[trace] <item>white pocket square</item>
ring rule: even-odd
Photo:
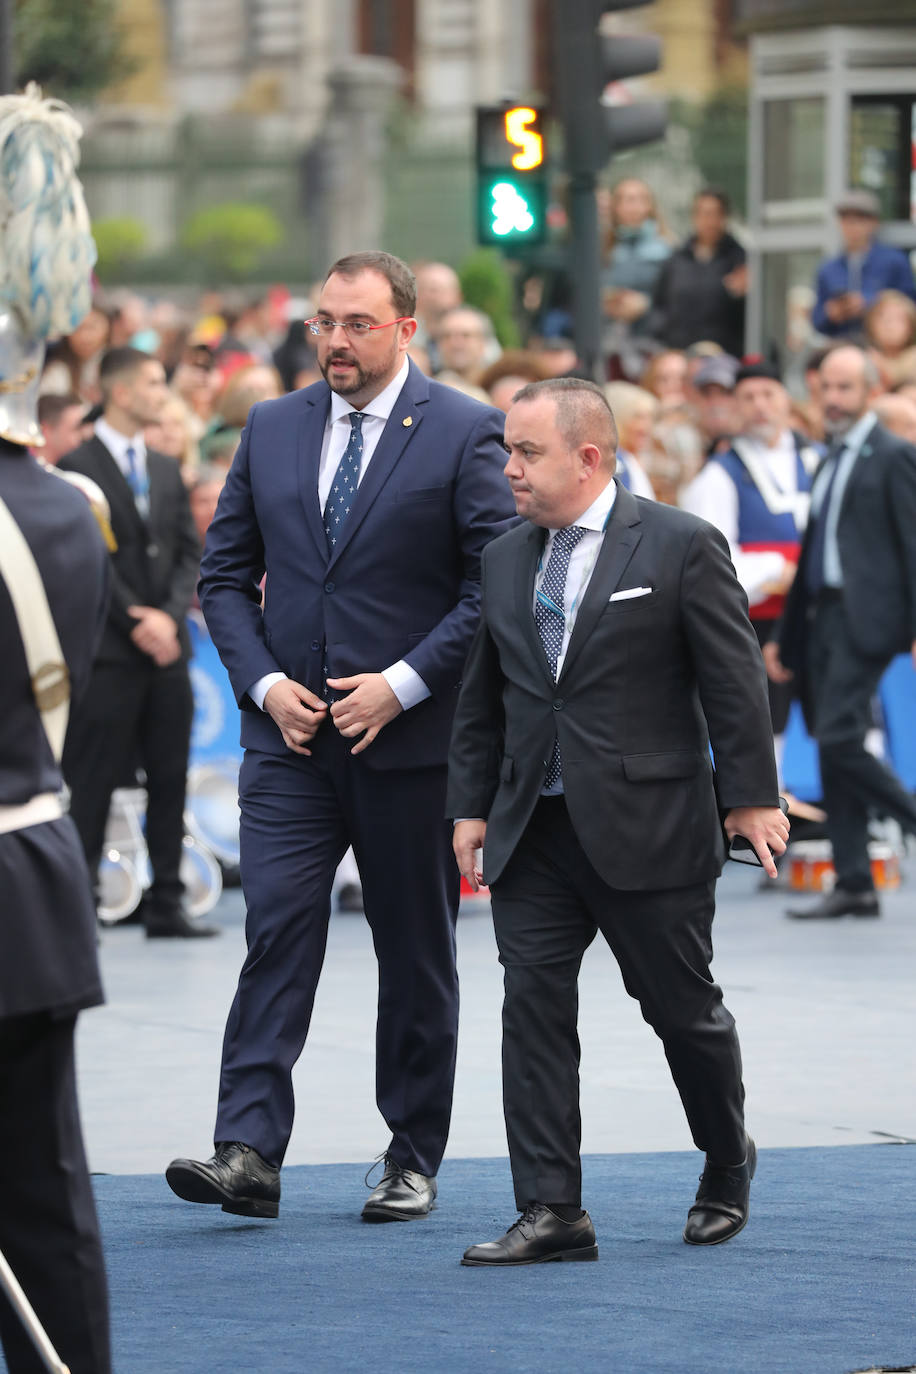
[[[620,601],[648,595],[654,590],[652,587],[636,587],[615,592],[609,597],[609,602]]]

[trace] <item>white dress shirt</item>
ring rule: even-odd
[[[111,454],[126,480],[130,483],[130,466],[127,456],[127,449],[132,448],[136,458],[136,469],[144,486],[148,489],[148,479],[146,455],[146,447],[142,430],[130,437],[113,428],[104,418],[99,418],[94,425],[94,433]]]
[[[678,503],[681,508],[715,525],[728,540],[731,559],[750,606],[762,603],[770,594],[766,586],[782,577],[787,561],[778,550],[742,552],[739,543],[739,498],[735,483],[722,464],[709,460],[701,471],[681,492]],[[750,437],[742,437],[741,443],[752,453],[780,493],[789,496],[799,496],[795,440],[791,431],[785,430],[772,448]],[[800,535],[804,527],[800,501],[796,521]]]
[[[592,576],[603,541],[605,529],[616,498],[616,484],[612,479],[584,513],[573,522],[574,527],[587,530],[571,553],[564,594],[565,618],[564,636],[557,662],[556,677],[560,676],[577,614]],[[541,586],[552,549],[555,529],[548,529],[547,537],[535,580],[532,610],[537,605],[537,593]]]
[[[823,581],[824,586],[838,589],[843,586],[843,576],[837,537],[838,520],[845,490],[853,468],[864,444],[877,420],[875,413],[869,409],[843,436],[835,436],[834,443],[842,443],[842,451],[836,461],[839,465],[831,494],[825,531]],[[830,476],[831,464],[826,462],[820,469],[812,491],[811,504],[812,517],[818,516],[822,506]]]
[[[349,416],[356,408],[344,397],[332,391],[330,409],[324,435],[318,473],[318,494],[320,509],[324,510],[335,474],[349,442],[351,431]],[[362,481],[391,413],[407,380],[409,365],[406,356],[402,367],[389,384],[362,409],[363,423],[361,428],[362,452],[358,484]],[[432,695],[423,679],[403,659],[383,670],[383,675],[405,711]],[[266,674],[249,688],[248,695],[262,711],[265,697],[270,687],[288,675],[280,672]]]

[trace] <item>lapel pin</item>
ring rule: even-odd
[[[412,426],[413,421],[411,416],[408,416],[403,419],[402,423],[403,427],[407,428]]]

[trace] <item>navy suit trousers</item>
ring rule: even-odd
[[[215,1140],[246,1142],[274,1164],[282,1163],[292,1129],[294,1108],[291,1073],[305,1043],[326,945],[334,873],[349,843],[353,845],[362,881],[364,906],[380,968],[376,1055],[376,1101],[393,1134],[389,1152],[401,1166],[434,1176],[443,1155],[449,1127],[457,1042],[458,996],[454,943],[460,881],[451,850],[451,825],[444,820],[446,768],[378,770],[350,755],[351,744],[326,723],[312,742],[312,756],[247,751],[240,773],[241,877],[247,904],[247,955],[226,1027]]]

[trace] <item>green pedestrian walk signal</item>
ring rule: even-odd
[[[544,140],[541,125],[541,112],[529,106],[477,108],[477,239],[482,244],[508,246],[517,243],[542,243],[546,237],[547,191]]]

